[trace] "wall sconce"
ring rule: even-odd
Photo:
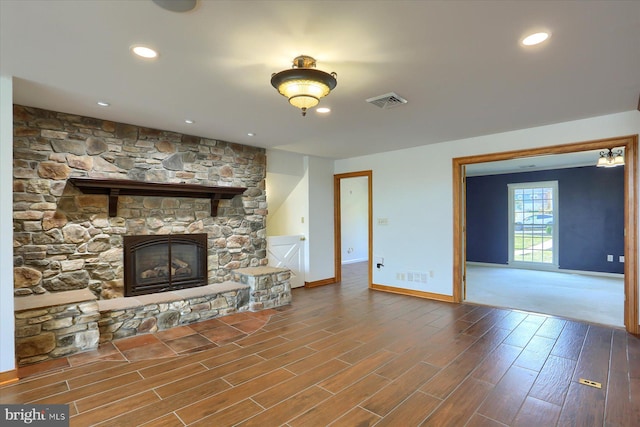
[[[620,148],[614,152],[612,149],[608,149],[608,151],[602,151],[596,165],[598,167],[611,167],[624,166],[625,162],[624,159],[623,152]]]

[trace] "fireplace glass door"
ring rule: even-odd
[[[124,240],[125,268],[125,296],[132,296],[207,285],[207,234],[182,234],[178,235],[125,236]]]

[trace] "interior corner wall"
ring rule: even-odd
[[[333,160],[324,158],[307,156],[309,184],[308,190],[309,204],[309,214],[306,261],[305,281],[312,282],[335,278],[334,229],[334,214],[333,185],[334,165]]]
[[[333,160],[318,157],[308,156],[274,150],[267,150],[267,167],[266,190],[269,213],[267,217],[267,236],[303,234],[305,238],[305,281],[312,282],[335,278],[334,264],[333,199]]]
[[[384,256],[384,267],[374,270],[373,283],[394,287],[417,290],[447,295],[453,295],[453,203],[452,158],[502,152],[640,134],[640,112],[634,110],[626,112],[545,126],[421,146],[413,148],[335,161],[335,173],[345,173],[363,170],[372,170],[374,178],[373,189],[373,257]],[[403,280],[397,279],[402,272],[427,272],[426,283]]]
[[[0,271],[5,273],[0,275],[0,373],[15,370],[14,341],[14,322],[13,275],[6,273],[13,271],[13,140],[13,112],[12,77],[1,75],[0,80]]]
[[[308,236],[308,219],[309,214],[308,203],[308,177],[305,156],[276,150],[267,150],[266,192],[268,211],[266,223],[267,236],[301,235]]]
[[[297,182],[297,184],[291,191],[286,199],[273,214],[269,214],[267,220],[267,236],[273,236],[298,235],[307,235],[307,228],[306,223],[308,219],[307,194],[308,181],[306,174]]]

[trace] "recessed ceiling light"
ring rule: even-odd
[[[157,57],[158,56],[158,52],[153,49],[146,46],[140,45],[135,45],[130,48],[133,53],[138,56],[147,59],[152,59]]]
[[[190,124],[196,123],[194,121],[190,119],[186,119],[185,122],[185,123]]]
[[[317,114],[318,113],[325,114],[330,112],[331,110],[330,108],[326,107],[320,107],[316,109]]]
[[[549,38],[550,34],[551,33],[545,32],[536,32],[538,33],[531,34],[527,36],[522,40],[522,44],[526,46],[529,46],[536,45],[543,42]]]
[[[187,12],[194,9],[197,4],[197,0],[153,0],[154,3],[164,9],[174,12]]]
[[[107,107],[111,105],[107,102],[102,101],[98,101],[97,104],[102,107]]]
[[[246,134],[250,137],[252,137],[256,135],[256,134],[252,132],[250,132]]]

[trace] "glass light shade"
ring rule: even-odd
[[[290,98],[289,99],[290,104],[298,108],[303,109],[307,109],[312,108],[317,105],[318,105],[319,101],[317,98],[311,96],[305,95],[297,95]]]
[[[311,96],[318,99],[329,94],[330,88],[321,82],[309,80],[290,80],[282,83],[278,88],[279,92],[287,98],[291,98],[297,96]]]
[[[598,160],[596,166],[599,167],[603,167],[607,168],[621,166],[625,164],[623,155],[621,150],[617,150],[615,154],[610,148],[607,152],[601,152]]]

